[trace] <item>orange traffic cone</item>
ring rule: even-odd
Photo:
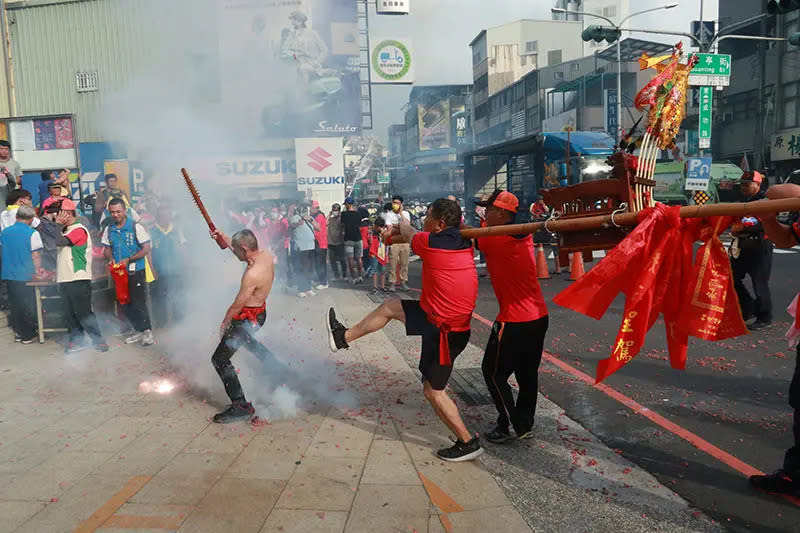
[[[547,261],[544,251],[543,244],[539,243],[537,249],[536,255],[536,259],[537,273],[538,279],[549,279],[550,277]]]
[[[579,279],[585,274],[583,259],[581,252],[574,252],[572,256],[571,268],[570,275],[570,279],[574,281]]]

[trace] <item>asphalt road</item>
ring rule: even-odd
[[[540,391],[608,445],[653,474],[664,484],[732,531],[800,531],[800,499],[791,500],[751,490],[742,471],[750,467],[769,473],[781,465],[784,451],[792,444],[791,411],[788,405],[788,389],[796,357],[783,338],[790,317],[784,311],[800,287],[797,266],[800,262],[800,251],[791,250],[774,255],[772,280],[775,320],[770,328],[736,339],[718,343],[691,340],[687,367],[683,372],[669,368],[663,322],[659,320],[648,335],[644,349],[634,360],[603,383],[612,389],[671,422],[671,431],[647,418],[603,391],[576,378],[574,372],[544,361],[540,370]],[[619,297],[600,322],[552,304],[552,298],[570,283],[568,273],[541,282],[551,315],[545,350],[573,369],[594,377],[596,362],[608,356],[619,325],[624,301]],[[498,309],[488,277],[481,278],[476,314],[493,321]],[[471,342],[484,347],[491,329],[483,320],[475,319]],[[675,433],[691,439],[694,434],[717,448],[708,453]],[[419,262],[412,264],[410,286],[420,287]]]

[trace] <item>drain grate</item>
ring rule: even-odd
[[[468,406],[477,406],[492,405],[493,402],[484,381],[483,375],[480,368],[466,368],[462,369],[455,369],[450,377],[449,384],[454,393]]]

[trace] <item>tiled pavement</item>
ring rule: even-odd
[[[479,461],[455,464],[439,461],[431,451],[447,444],[447,432],[424,401],[416,372],[390,339],[400,328],[381,332],[343,352],[329,354],[323,334],[322,313],[334,301],[345,322],[353,322],[375,305],[360,292],[332,289],[302,302],[278,295],[270,299],[272,325],[263,333],[280,358],[306,378],[305,390],[332,401],[299,402],[296,411],[291,406],[275,411],[280,393],[255,392],[261,385],[250,356],[236,355],[245,389],[258,399],[261,413],[287,412],[291,415],[257,427],[243,423],[221,426],[209,422],[226,398],[210,364],[214,327],[196,342],[199,348],[175,368],[163,354],[175,349],[164,342],[150,349],[121,344],[118,336],[107,355],[88,351],[65,356],[56,341],[28,346],[15,345],[8,329],[0,330],[0,513],[0,532],[165,532],[382,532],[483,532],[564,531],[564,518],[553,513],[559,505],[573,512],[593,512],[594,500],[584,498],[585,481],[538,476],[537,467],[568,471],[574,458],[559,444],[561,426],[569,426],[571,432],[586,432],[543,398],[538,425],[547,429],[530,444],[531,463],[507,465],[541,484],[543,501],[552,500],[553,510],[531,511],[531,500],[520,500],[513,479],[493,475],[498,459],[491,452]],[[595,442],[589,451],[626,470],[626,481],[655,503],[685,509],[688,505],[643,472]],[[608,511],[630,527],[618,530],[688,530],[679,525],[646,519],[636,508],[620,506]],[[168,378],[179,385],[168,394],[144,393],[140,383]],[[473,364],[480,351],[472,346],[462,364]],[[180,380],[192,374],[193,387]],[[280,320],[272,316],[285,309]]]

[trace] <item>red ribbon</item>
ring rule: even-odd
[[[427,312],[427,319],[439,329],[439,349],[440,365],[449,367],[452,363],[450,356],[448,333],[452,331],[455,332],[461,332],[470,330],[471,326],[471,316],[467,316],[464,321],[457,324],[448,323],[432,314]]]
[[[711,217],[704,219],[680,219],[678,206],[669,207],[658,203],[655,207],[640,212],[638,226],[600,262],[579,280],[556,296],[554,301],[558,304],[599,320],[620,292],[626,295],[623,319],[609,358],[598,362],[596,380],[600,382],[633,359],[640,351],[646,335],[660,314],[664,314],[671,366],[680,369],[685,367],[689,336],[715,341],[747,333],[734,289],[729,260],[718,235],[733,222],[730,217]],[[696,262],[692,265],[693,243],[698,240],[705,241],[698,251]]]

